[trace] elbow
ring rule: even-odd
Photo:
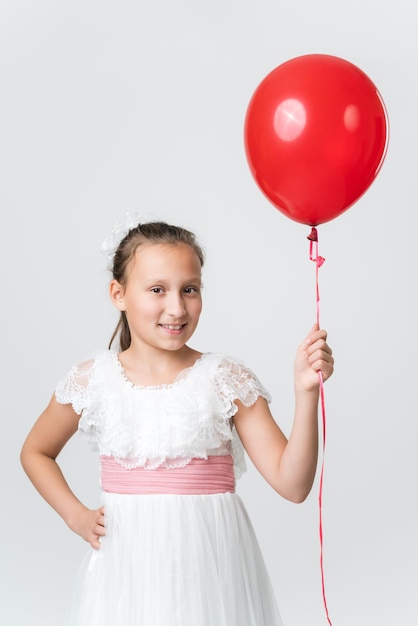
[[[20,452],[20,456],[19,457],[21,465],[26,473],[27,471],[28,458],[27,449],[26,442],[25,442],[22,447]]]
[[[23,445],[20,452],[20,462],[23,469],[28,476],[32,465],[32,461],[34,456],[34,452],[30,444],[27,439]]]
[[[277,490],[280,495],[290,502],[297,504],[301,504],[306,501],[306,500],[311,490],[310,488],[308,489],[301,489],[281,490]]]
[[[301,504],[305,502],[309,495],[312,489],[313,483],[313,479],[308,478],[307,480],[297,481],[291,482],[287,487],[284,497],[291,502],[297,504]]]
[[[304,503],[308,497],[312,489],[314,476],[294,476],[293,472],[289,476],[289,471],[281,475],[279,471],[276,475],[273,480],[269,481],[274,490],[285,499],[292,503],[299,504]]]
[[[309,492],[306,493],[296,494],[291,497],[288,498],[289,501],[296,504],[301,504],[306,501],[307,498],[309,494]]]

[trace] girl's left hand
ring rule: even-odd
[[[327,380],[332,374],[334,369],[334,360],[331,349],[327,343],[327,331],[319,329],[317,324],[314,325],[304,341],[299,347],[297,353],[294,366],[295,382],[295,386],[296,390],[312,391],[319,387],[319,379],[318,372],[321,371],[323,380]]]

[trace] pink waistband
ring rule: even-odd
[[[139,467],[128,469],[123,467],[110,456],[101,456],[101,484],[103,491],[112,493],[123,494],[170,494],[191,495],[225,493],[235,491],[235,485],[232,455],[224,456],[210,456],[206,459],[193,459],[184,467],[169,469],[161,466],[155,469],[146,469]]]

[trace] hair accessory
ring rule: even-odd
[[[101,245],[100,250],[107,258],[107,268],[111,271],[113,264],[114,256],[119,245],[126,235],[134,228],[144,221],[139,213],[126,213],[125,216],[118,221],[113,228],[109,236],[105,239]]]

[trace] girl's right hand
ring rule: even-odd
[[[81,511],[71,525],[71,529],[78,534],[96,550],[100,549],[100,541],[101,537],[105,536],[105,528],[104,507],[95,510],[91,510],[86,508]]]

